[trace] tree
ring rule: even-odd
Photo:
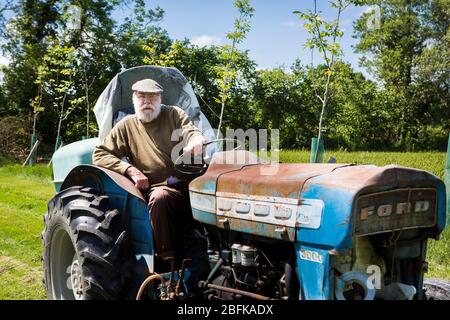
[[[140,65],[149,53],[148,48],[157,48],[157,51],[165,51],[170,47],[171,41],[167,32],[157,25],[164,17],[164,10],[159,7],[147,9],[144,0],[136,0],[134,3],[133,15],[126,17],[122,25],[119,26],[117,32],[118,50],[118,57],[123,68],[128,68]]]
[[[280,137],[280,147],[285,148],[297,148],[305,146],[305,139],[309,134],[306,128],[310,122],[311,114],[301,99],[303,86],[301,84],[304,74],[303,69],[296,72],[288,72],[282,68],[277,68],[272,70],[262,70],[257,73],[256,80],[253,89],[253,102],[256,113],[255,117],[257,122],[256,127],[261,128],[265,128],[270,131],[273,129],[279,129]]]
[[[393,111],[396,103],[395,98],[385,90],[377,88],[377,83],[366,79],[360,72],[355,72],[348,64],[340,63],[336,66],[340,69],[336,79],[333,112],[330,118],[330,129],[328,133],[328,146],[332,148],[343,148],[353,150],[381,150],[394,147],[395,136],[396,132],[396,121],[397,115]]]
[[[450,58],[448,47],[448,38],[450,14],[450,5],[448,1],[393,0],[379,1],[358,1],[359,4],[378,6],[381,16],[380,29],[368,28],[367,20],[371,16],[370,12],[364,14],[355,23],[355,35],[359,40],[355,50],[363,54],[362,65],[366,67],[396,100],[396,112],[399,116],[397,139],[399,145],[408,149],[414,149],[423,138],[421,134],[423,126],[434,126],[449,129],[448,119],[449,101],[449,88],[448,84],[449,74],[448,62]]]
[[[56,21],[57,19],[56,9],[54,1],[35,1],[25,0],[20,2],[12,8],[15,16],[8,21],[8,27],[1,30],[8,30],[0,35],[3,37],[2,46],[2,51],[10,58],[10,65],[2,71],[4,72],[3,86],[7,103],[5,107],[8,113],[13,115],[30,116],[31,109],[28,107],[30,99],[37,94],[38,88],[34,83],[37,73],[37,68],[40,63],[45,50],[45,44],[47,36],[55,36]]]
[[[48,49],[46,54],[43,59],[43,64],[39,67],[38,74],[38,78],[36,81],[40,88],[40,94],[34,99],[39,106],[34,109],[38,112],[42,111],[42,99],[48,100],[55,110],[58,117],[58,122],[56,136],[55,150],[59,148],[62,124],[75,109],[80,107],[84,100],[84,97],[78,98],[74,97],[76,94],[74,85],[76,76],[79,71],[76,56],[77,53],[75,48],[62,45],[55,39],[54,42]]]
[[[13,11],[15,10],[17,5],[14,0],[3,0],[1,4],[0,5],[0,39],[4,37],[5,36],[6,26],[5,21],[6,23],[5,13],[9,11]]]
[[[151,38],[159,38],[168,41],[167,33],[154,25],[163,18],[163,12],[160,8],[146,10],[144,2],[140,0],[117,0],[111,1],[99,0],[24,1],[15,2],[14,15],[8,22],[8,32],[3,35],[2,48],[10,58],[11,62],[5,72],[2,90],[6,104],[2,112],[12,115],[29,116],[30,124],[34,123],[35,130],[41,132],[44,141],[53,141],[58,133],[58,126],[60,115],[55,108],[48,92],[42,95],[42,88],[39,79],[39,69],[48,66],[48,61],[44,61],[44,57],[54,54],[55,44],[54,39],[58,39],[58,48],[73,48],[77,55],[71,57],[76,68],[76,74],[72,79],[72,93],[66,97],[69,105],[76,102],[77,106],[64,121],[67,130],[60,130],[66,141],[78,140],[83,136],[89,136],[95,132],[96,126],[90,121],[95,100],[113,77],[125,67],[130,67],[141,64],[145,52],[141,47],[141,41]],[[113,10],[131,3],[134,5],[134,15],[119,25],[111,18]]]
[[[249,20],[253,15],[254,10],[250,5],[248,0],[235,0],[234,5],[238,10],[240,16],[234,21],[234,30],[227,34],[227,38],[232,41],[232,45],[226,45],[221,48],[220,57],[224,64],[218,65],[214,68],[217,75],[216,82],[219,89],[219,94],[215,102],[220,103],[221,107],[220,117],[217,132],[217,137],[219,137],[223,119],[223,115],[226,103],[230,96],[231,89],[235,80],[238,76],[236,65],[239,58],[236,47],[238,45],[243,41],[250,30],[250,25]]]
[[[218,46],[202,47],[194,46],[187,39],[183,41],[173,41],[169,47],[165,49],[161,48],[157,43],[153,42],[143,47],[147,53],[144,59],[144,63],[149,64],[170,67],[174,67],[180,70],[193,87],[203,111],[213,127],[217,126],[220,120],[220,109],[218,110],[216,102],[220,92],[216,82],[217,75],[215,66],[226,64],[221,53],[222,48]],[[230,112],[223,115],[223,119],[233,128],[246,128],[250,123],[254,123],[253,111],[250,106],[252,97],[251,90],[255,77],[255,62],[248,57],[248,52],[236,50],[235,70],[239,70],[239,77],[235,79],[234,86],[230,89],[229,104]]]
[[[4,90],[1,84],[0,85],[0,117],[7,115],[7,112],[4,110],[7,102],[5,97]]]
[[[418,103],[422,106],[421,111],[425,116],[422,128],[427,128],[421,131],[426,135],[419,135],[422,141],[422,146],[430,147],[430,145],[435,147],[440,146],[444,151],[450,127],[450,16],[450,4],[446,1],[437,0],[430,3],[430,7],[424,14],[424,23],[428,25],[427,31],[427,40],[425,40],[425,47],[420,55],[417,59],[417,69],[415,74],[416,98]],[[438,139],[438,141],[430,141],[433,139]]]
[[[326,81],[323,89],[323,93],[318,94],[316,90],[316,97],[321,101],[321,108],[317,140],[320,144],[322,134],[323,118],[331,96],[331,92],[332,78],[336,71],[334,67],[337,56],[341,54],[341,50],[338,42],[343,34],[339,27],[341,13],[350,3],[345,0],[337,0],[330,2],[330,5],[337,10],[336,19],[332,22],[327,22],[320,16],[320,12],[313,12],[310,10],[306,12],[294,11],[302,20],[306,21],[304,27],[311,36],[306,42],[305,47],[312,49],[318,49],[325,63],[326,67],[324,71],[326,76]],[[317,158],[317,151],[313,157]]]

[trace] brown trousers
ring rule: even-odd
[[[148,205],[151,223],[153,228],[156,253],[163,259],[170,257],[175,257],[177,233],[181,227],[191,227],[193,222],[188,190],[187,186],[179,187],[176,188],[167,186],[157,186],[150,189]]]

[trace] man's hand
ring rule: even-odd
[[[205,138],[201,135],[197,135],[190,139],[188,145],[184,148],[183,149],[184,152],[188,152],[191,151],[191,152],[194,157],[197,156],[202,155],[203,151],[203,145],[205,142]]]
[[[147,177],[139,170],[136,168],[131,166],[126,170],[126,174],[132,179],[138,189],[143,190],[143,191],[148,190],[149,186],[149,181]]]

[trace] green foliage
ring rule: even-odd
[[[6,22],[5,14],[10,11],[12,11],[15,5],[15,1],[13,0],[3,0],[0,4],[0,38],[5,36],[6,26],[5,24]]]
[[[183,41],[177,40],[171,43],[167,50],[163,50],[158,47],[158,41],[154,41],[157,39],[152,39],[154,44],[146,45],[142,46],[146,54],[143,59],[144,63],[152,65],[170,67],[182,66],[186,62],[188,62],[184,60],[188,60],[191,62],[190,56],[194,48],[190,46],[188,41]]]
[[[45,110],[41,103],[44,98],[49,105],[55,109],[59,119],[56,138],[60,137],[62,122],[76,109],[84,102],[85,97],[76,97],[75,84],[75,79],[79,74],[78,61],[77,57],[78,51],[72,46],[67,46],[60,43],[54,39],[48,46],[46,54],[44,55],[42,64],[38,68],[38,76],[35,83],[39,85],[40,90],[39,95],[34,98],[31,102],[36,116],[38,112]]]
[[[361,64],[369,69],[397,103],[396,107],[398,132],[396,139],[398,146],[408,149],[412,149],[422,144],[421,139],[424,126],[440,127],[448,131],[450,127],[450,95],[449,88],[450,70],[449,65],[450,57],[449,36],[450,2],[439,0],[435,1],[405,0],[371,1],[367,0],[359,3],[379,6],[381,14],[381,23],[378,29],[369,28],[366,20],[372,16],[370,12],[365,13],[354,24],[355,29],[359,42],[356,47],[357,52],[362,53]]]
[[[118,44],[117,50],[123,68],[128,68],[141,65],[143,61],[147,64],[156,65],[163,65],[155,60],[146,60],[145,57],[152,57],[165,50],[170,46],[171,42],[166,31],[156,25],[164,18],[164,10],[159,7],[152,9],[147,9],[144,0],[136,0],[134,3],[133,15],[126,17],[124,23],[119,27],[117,32]],[[156,52],[150,52],[155,48]]]
[[[219,65],[223,65],[227,63],[220,53],[222,49],[218,46],[204,47],[198,47],[193,45],[187,40],[183,41],[174,41],[167,49],[162,49],[156,44],[144,45],[145,54],[144,63],[149,64],[170,67],[174,67],[180,70],[192,85],[205,114],[211,123],[213,127],[217,127],[220,117],[220,105],[217,104],[217,98],[220,94],[216,81],[217,75],[215,66]],[[230,102],[228,107],[231,111],[224,114],[223,118],[228,127],[233,128],[244,128],[250,125],[254,127],[256,123],[253,113],[254,113],[250,106],[252,97],[251,94],[253,84],[255,77],[255,63],[249,59],[248,53],[236,49],[236,69],[239,70],[239,77],[235,79],[233,86],[230,91]]]
[[[219,89],[219,94],[215,99],[216,103],[221,105],[221,110],[218,128],[217,137],[219,136],[221,128],[225,106],[231,95],[231,90],[235,81],[238,76],[237,61],[240,59],[236,47],[243,42],[250,30],[250,19],[253,15],[254,10],[250,5],[249,0],[235,0],[234,5],[238,10],[239,14],[239,18],[235,19],[234,24],[234,30],[226,35],[227,38],[232,41],[232,45],[225,45],[220,48],[219,57],[223,63],[216,66],[214,68],[216,75],[215,81]]]
[[[5,115],[8,113],[5,109],[6,109],[7,101],[5,95],[3,86],[0,83],[0,116],[4,116]],[[2,68],[3,67],[0,67],[0,73]]]
[[[28,138],[29,134],[27,124],[23,119],[17,117],[9,116],[8,117],[0,118],[0,158],[1,156],[5,162],[5,160],[16,161],[24,161],[27,155],[28,155],[27,151],[30,142]]]
[[[192,45],[189,40],[173,41],[159,25],[165,13],[160,7],[148,8],[144,0],[30,1],[4,1],[12,17],[8,21],[8,32],[0,28],[2,49],[12,62],[4,71],[4,82],[0,84],[0,117],[17,116],[24,121],[27,135],[37,130],[46,144],[54,143],[61,119],[60,133],[65,143],[96,135],[97,128],[93,118],[92,108],[97,98],[111,79],[124,68],[133,67],[144,63],[178,68],[192,84],[204,113],[214,127],[232,128],[280,129],[281,148],[309,148],[311,139],[319,131],[325,133],[325,147],[352,150],[445,150],[450,126],[450,69],[449,2],[442,0],[429,2],[396,0],[382,1],[358,0],[357,4],[375,4],[381,7],[381,28],[373,30],[367,27],[368,12],[355,22],[355,36],[359,42],[356,49],[363,55],[362,64],[373,72],[375,81],[368,80],[344,63],[339,44],[342,33],[339,27],[339,14],[334,21],[325,21],[319,13],[308,11],[296,14],[304,21],[311,38],[305,44],[323,56],[323,65],[307,66],[298,61],[289,68],[256,71],[256,63],[240,48],[250,29],[250,20],[253,14],[249,1],[234,1],[239,14],[235,20],[233,30],[227,34],[229,45],[200,48]],[[131,14],[120,24],[111,18],[111,12],[124,6],[132,9]],[[71,4],[80,8],[79,28],[70,28]],[[337,13],[349,2],[333,1]],[[0,24],[5,21],[2,8],[0,4]]]
[[[383,90],[379,90],[374,82],[366,80],[361,73],[354,72],[349,65],[340,63],[338,66],[339,71],[336,76],[335,83],[335,92],[332,113],[327,133],[326,145],[330,148],[344,148],[352,150],[381,150],[394,147],[393,143],[396,132],[395,121],[396,115],[393,111],[397,101],[391,99],[392,97]]]
[[[306,21],[303,26],[310,36],[304,45],[305,48],[314,49],[318,49],[323,56],[324,59],[327,66],[331,67],[332,62],[330,56],[331,54],[336,56],[342,53],[340,46],[336,39],[343,37],[343,32],[339,28],[339,17],[331,22],[327,22],[321,17],[319,13],[313,12],[310,9],[305,12],[296,11],[292,12],[297,15],[302,20]],[[341,1],[331,3],[337,8],[341,8],[342,11],[346,5],[346,4]],[[333,72],[329,68],[326,72]]]
[[[25,0],[11,5],[10,7],[15,16],[8,21],[7,32],[1,33],[2,39],[2,49],[11,59],[9,67],[4,69],[4,80],[3,89],[7,103],[3,108],[10,115],[26,115],[31,111],[28,107],[30,99],[36,95],[37,91],[37,85],[33,83],[36,78],[38,65],[39,65],[44,54],[46,45],[45,40],[47,37],[56,35],[55,29],[57,24],[58,16],[56,7],[53,2],[45,1],[37,1]],[[7,29],[0,28],[2,31]]]
[[[335,68],[335,62],[342,53],[338,42],[344,33],[339,28],[340,19],[342,11],[350,4],[345,0],[330,1],[331,7],[337,9],[336,19],[332,22],[328,22],[323,19],[319,13],[308,10],[307,12],[293,11],[303,20],[307,22],[303,26],[310,35],[306,42],[305,47],[318,50],[325,62],[326,67],[323,71],[325,78],[323,82],[325,87],[319,94],[317,90],[317,80],[312,81],[315,91],[315,96],[319,99],[322,104],[320,114],[317,138],[320,142],[323,128],[323,121],[325,113],[330,102],[331,95],[333,94],[333,79],[337,71]],[[313,3],[316,5],[316,1]]]
[[[423,150],[436,150],[438,146],[445,146],[448,140],[449,134],[449,130],[442,127],[444,126],[434,125],[429,125],[427,126],[421,126],[419,129],[417,138],[414,145],[413,144],[412,149]]]
[[[261,128],[274,129],[280,129],[280,145],[282,148],[303,147],[307,145],[314,134],[318,117],[316,117],[315,106],[313,102],[314,96],[306,92],[307,88],[307,75],[304,69],[298,69],[293,72],[288,72],[281,68],[271,70],[265,70],[259,71],[254,87],[254,108],[256,111],[257,127]]]
[[[161,8],[147,9],[144,0],[127,0],[45,1],[16,1],[13,6],[7,7],[15,14],[8,20],[8,33],[0,33],[2,49],[11,59],[9,67],[4,69],[4,81],[0,86],[0,102],[0,115],[15,115],[27,118],[32,128],[39,132],[45,143],[53,143],[59,131],[64,141],[69,142],[77,140],[86,135],[95,135],[97,125],[87,120],[93,118],[92,108],[97,98],[108,83],[121,69],[141,65],[145,52],[141,46],[150,39],[158,39],[162,46],[167,45],[169,39],[166,32],[156,25],[162,19],[164,12]],[[121,25],[111,18],[113,10],[129,4],[133,4],[133,14],[125,19]],[[73,15],[72,8],[78,9],[79,17]],[[64,99],[64,113],[62,117],[61,108]],[[0,19],[2,16],[2,8],[0,4]]]

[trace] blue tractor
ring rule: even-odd
[[[202,131],[209,142],[214,141],[214,134],[208,121],[201,111],[192,87],[178,69],[144,66],[126,70],[115,77],[101,95],[94,110],[99,127],[99,138],[78,141],[60,148],[53,156],[53,174],[57,193],[49,202],[45,219],[43,260],[46,292],[49,299],[162,299],[258,300],[281,299],[347,300],[370,299],[450,299],[450,286],[448,282],[435,279],[423,280],[427,269],[426,253],[428,239],[438,239],[445,228],[447,214],[450,210],[450,189],[437,177],[424,171],[392,165],[384,166],[326,163],[292,164],[270,163],[245,150],[220,151],[216,143],[209,143],[205,162],[197,165],[175,163],[176,169],[190,179],[189,190],[193,217],[199,224],[199,229],[179,232],[179,256],[168,262],[159,261],[154,252],[153,237],[146,200],[129,179],[109,170],[91,165],[92,150],[121,118],[131,113],[131,84],[141,79],[152,78],[166,87],[162,103],[179,105]],[[446,182],[450,183],[450,149],[446,166]]]

